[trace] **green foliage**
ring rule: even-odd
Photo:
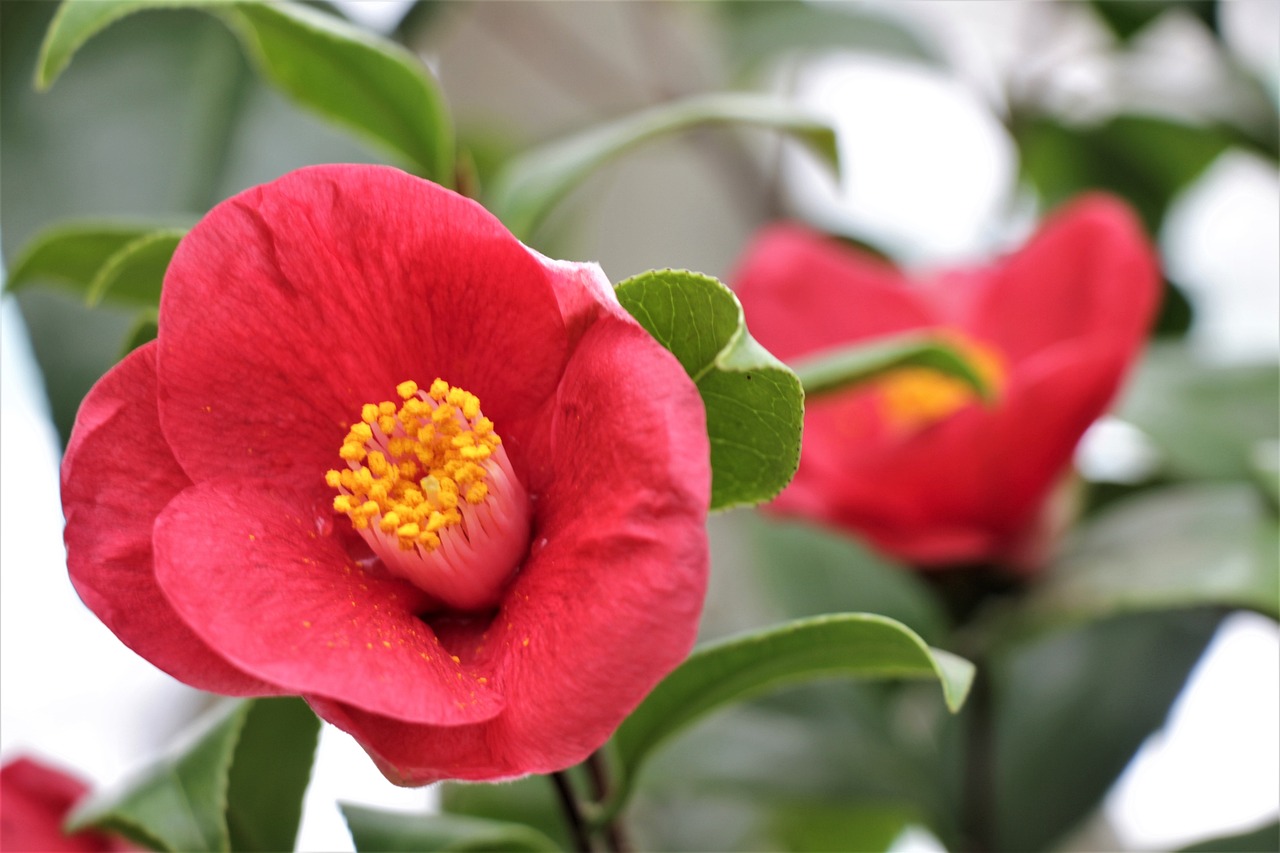
[[[565,825],[559,800],[549,777],[535,775],[507,783],[496,784],[480,783],[476,784],[449,782],[441,785],[441,807],[446,813],[526,825],[549,837],[564,849],[571,849],[572,840]]]
[[[836,392],[871,381],[893,371],[908,367],[921,367],[962,380],[984,399],[990,399],[991,390],[978,371],[959,350],[941,339],[934,339],[911,333],[861,344],[812,357],[796,367],[807,399]]]
[[[1206,484],[1163,489],[1142,494],[1117,504],[1078,533],[1064,555],[1052,564],[1016,613],[1020,625],[1040,631],[1059,624],[1108,618],[1126,613],[1211,606],[1248,608],[1280,620],[1280,527],[1251,488],[1242,484]]]
[[[927,646],[914,632],[894,620],[870,614],[839,614],[796,621],[724,640],[696,651],[678,669],[668,676],[622,724],[612,740],[618,775],[609,810],[619,808],[629,794],[635,776],[644,761],[657,746],[696,719],[726,705],[782,686],[826,678],[930,678],[939,680],[947,706],[954,712],[962,705],[973,676],[973,666],[958,656]]]
[[[197,724],[173,749],[119,789],[96,794],[76,808],[68,823],[72,829],[96,828],[117,832],[145,846],[167,851],[291,850],[301,814],[301,797],[307,785],[320,723],[299,698],[227,701]]]
[[[129,275],[125,280],[131,286],[136,279],[126,267],[125,259],[133,255],[132,247],[150,243],[158,233],[180,233],[164,231],[162,225],[102,222],[95,223],[63,223],[42,232],[26,246],[13,265],[5,283],[5,291],[16,291],[42,283],[54,283],[96,305],[112,284],[120,281],[122,275]],[[134,286],[121,288],[126,292],[134,291]]]
[[[1152,438],[1163,455],[1163,471],[1172,477],[1195,479],[1246,479],[1253,475],[1256,443],[1277,437],[1277,412],[1280,408],[1280,374],[1274,365],[1210,365],[1196,360],[1186,348],[1168,345],[1150,349],[1120,405],[1119,415],[1140,428]]]
[[[1255,853],[1280,849],[1280,822],[1273,821],[1250,831],[1234,835],[1204,841],[1182,848],[1181,853]]]
[[[803,392],[794,373],[755,342],[745,327],[741,306],[730,290],[711,277],[685,271],[668,270],[643,273],[620,283],[616,290],[619,301],[656,340],[673,353],[697,385],[705,405],[713,475],[711,509],[758,503],[776,496],[790,480],[798,466],[803,415]]]
[[[453,815],[409,814],[384,811],[343,803],[340,807],[349,827],[357,851],[381,851],[385,853],[428,851],[529,851],[536,853],[563,849],[548,837],[526,825],[479,818]]]
[[[239,38],[262,75],[299,104],[359,134],[403,160],[417,172],[447,186],[453,182],[453,129],[443,97],[424,66],[409,51],[333,17],[290,2],[223,2],[219,0],[65,0],[46,35],[35,82],[42,90],[51,86],[83,44],[108,25],[125,16],[144,9],[190,7],[204,9],[222,20]]]
[[[735,93],[697,96],[666,103],[533,150],[511,159],[498,175],[485,203],[517,237],[528,240],[553,206],[595,169],[642,143],[669,134],[706,125],[753,125],[783,131],[801,141],[832,167],[838,169],[838,152],[834,130],[826,120],[777,97]]]

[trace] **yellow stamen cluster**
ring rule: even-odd
[[[898,429],[911,430],[927,426],[950,415],[976,399],[976,395],[971,386],[959,379],[925,368],[911,367],[895,371],[879,382],[883,409],[886,419]],[[958,335],[953,335],[947,340],[963,353],[989,387],[997,394],[1005,378],[1005,367],[999,354],[988,346]]]
[[[399,405],[391,401],[364,404],[360,421],[351,427],[338,453],[349,468],[326,472],[326,482],[341,493],[334,498],[334,509],[347,515],[359,531],[376,524],[381,533],[396,537],[402,550],[422,549],[428,553],[441,546],[440,531],[461,523],[460,503],[481,504],[489,494],[484,463],[501,442],[490,420],[480,415],[480,402],[476,396],[437,378],[425,393],[412,381],[403,382],[395,388],[402,401]]]

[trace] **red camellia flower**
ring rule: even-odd
[[[915,329],[942,335],[968,354],[996,392],[995,404],[984,407],[962,383],[924,370],[904,369],[867,388],[814,401],[807,407],[803,452],[797,477],[771,508],[857,532],[882,551],[925,568],[988,562],[1027,571],[1044,558],[1040,512],[1085,429],[1105,410],[1144,339],[1156,304],[1160,280],[1154,253],[1131,211],[1114,199],[1090,195],[1055,215],[1021,250],[984,268],[949,271],[915,283],[886,263],[798,225],[775,226],[757,237],[741,261],[733,281],[755,338],[781,358],[794,362],[827,349]]]
[[[62,825],[72,809],[89,791],[88,787],[80,780],[40,762],[25,757],[11,761],[0,768],[0,852],[54,853],[58,851],[125,851],[137,849],[118,837],[100,832],[86,831],[69,835],[63,832]]]
[[[132,353],[97,384],[82,405],[61,472],[70,577],[83,600],[124,642],[163,670],[196,687],[231,695],[302,694],[321,717],[354,735],[392,782],[417,785],[444,778],[491,779],[558,770],[584,759],[691,648],[704,593],[709,559],[704,524],[710,485],[709,456],[701,398],[677,361],[623,311],[598,266],[552,261],[523,246],[478,204],[385,166],[331,166],[303,169],[221,203],[182,240],[165,277],[157,340]]]

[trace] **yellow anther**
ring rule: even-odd
[[[438,378],[430,384],[424,399],[416,382],[406,380],[395,387],[401,403],[389,401],[362,404],[359,421],[351,426],[338,452],[348,466],[324,472],[326,484],[342,493],[334,498],[334,510],[347,515],[358,530],[373,527],[383,535],[394,536],[401,548],[432,550],[440,546],[440,533],[463,522],[460,506],[483,504],[490,496],[486,465],[500,441],[492,422],[480,414],[480,400],[475,396]]]

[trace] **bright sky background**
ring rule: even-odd
[[[117,781],[170,733],[193,694],[129,652],[81,605],[66,578],[61,539],[56,440],[16,307],[8,298],[0,311],[0,494],[2,589],[0,596],[0,750],[5,758],[29,750],[74,767],[100,785]],[[805,98],[836,110],[844,127],[843,152],[853,167],[840,193],[816,191],[810,200],[863,225],[874,225],[891,244],[922,265],[976,256],[1003,244],[1030,222],[999,222],[994,216],[1013,187],[1012,146],[972,89],[932,74],[877,60],[834,60],[815,65],[806,75]],[[1124,842],[1138,848],[1165,849],[1197,838],[1250,827],[1275,813],[1280,800],[1280,630],[1269,620],[1244,614],[1228,621],[1175,708],[1168,728],[1151,740],[1108,799],[1106,811]],[[1200,318],[1192,338],[1215,358],[1276,360],[1280,336],[1280,179],[1271,167],[1241,155],[1224,158],[1184,197],[1161,238],[1170,264],[1191,287]],[[429,791],[394,789],[349,738],[326,725],[304,816],[299,849],[352,850],[334,801],[340,799],[393,808],[418,808],[432,799]],[[1269,50],[1280,43],[1257,32],[1280,34],[1279,3],[1252,0],[1226,5],[1266,7],[1229,23],[1254,61],[1275,68]],[[990,57],[969,48],[974,79],[981,80]],[[380,3],[361,3],[361,16],[377,16]],[[912,837],[903,849],[927,849],[929,843]],[[944,26],[972,26],[959,13]]]

